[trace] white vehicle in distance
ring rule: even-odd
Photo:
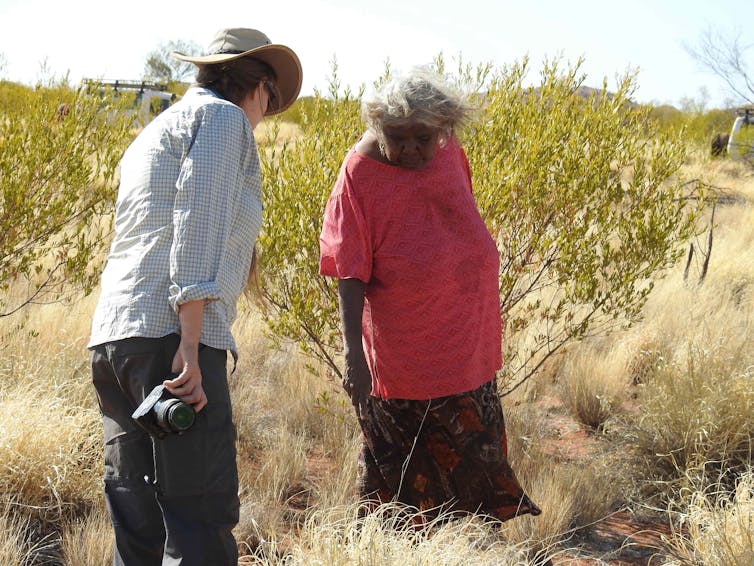
[[[116,93],[126,95],[133,95],[132,108],[138,122],[142,126],[146,125],[152,118],[170,106],[176,99],[176,94],[167,91],[167,85],[158,83],[152,83],[144,81],[83,79],[81,87],[90,91],[95,90],[102,94],[107,88]]]
[[[737,110],[737,116],[735,119],[728,138],[727,153],[729,157],[740,158],[754,159],[754,107],[745,107]]]

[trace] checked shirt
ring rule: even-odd
[[[230,328],[236,316],[236,303],[246,284],[254,243],[261,227],[262,209],[259,160],[251,126],[240,108],[205,88],[191,88],[181,100],[155,118],[129,146],[121,162],[120,183],[116,205],[115,234],[101,281],[101,293],[94,315],[89,347],[129,337],[156,338],[179,332],[178,306],[189,301],[205,300],[201,342],[215,348],[229,350],[236,356],[236,346]]]

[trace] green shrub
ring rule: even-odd
[[[683,139],[691,145],[709,152],[712,140],[718,134],[729,134],[736,114],[734,109],[716,109],[706,110],[702,108],[689,108],[685,110],[681,110],[669,105],[648,108],[648,115],[654,124],[657,131],[672,135],[682,133]]]
[[[132,117],[108,97],[89,96],[64,86],[30,89],[5,82],[0,89],[0,97],[10,102],[0,110],[0,289],[7,290],[14,282],[25,281],[28,285],[19,296],[0,298],[0,317],[14,312],[30,302],[59,295],[64,281],[89,291],[98,279],[100,268],[99,262],[108,226],[98,226],[95,220],[111,208],[114,200],[116,168],[123,151],[131,137],[130,128]],[[58,115],[60,104],[66,104],[67,113]]]
[[[707,150],[709,149],[712,139],[719,134],[729,134],[736,116],[735,109],[714,109],[709,111],[691,114],[687,119],[686,132],[686,136],[690,141]]]
[[[259,238],[264,294],[266,301],[265,320],[274,339],[292,339],[299,343],[304,352],[323,361],[336,372],[338,365],[336,358],[340,336],[335,283],[318,275],[319,235],[322,214],[345,153],[357,140],[361,132],[357,98],[349,91],[342,93],[333,88],[330,98],[317,94],[310,103],[302,106],[302,133],[296,140],[275,147],[276,127],[271,128],[269,144],[271,152],[262,152],[262,174],[265,198],[265,224]]]
[[[587,101],[575,95],[583,81],[576,66],[562,71],[557,62],[545,64],[539,88],[523,87],[526,64],[492,75],[482,117],[464,138],[473,174],[477,203],[501,251],[501,310],[507,325],[505,378],[509,384],[522,383],[553,353],[569,341],[636,322],[656,279],[680,258],[680,246],[694,231],[694,217],[679,198],[681,190],[677,174],[686,153],[680,137],[656,133],[645,108],[633,108],[629,101],[635,87],[633,76],[624,77],[614,95],[608,95],[606,86]]]
[[[681,243],[694,231],[694,218],[680,197],[680,182],[675,176],[685,156],[680,138],[656,135],[646,109],[632,109],[628,102],[634,86],[633,77],[626,77],[613,97],[605,91],[586,101],[575,94],[583,80],[576,67],[564,71],[555,63],[546,65],[539,88],[524,87],[527,62],[505,69],[459,67],[457,81],[468,91],[477,92],[482,109],[477,121],[460,136],[469,156],[478,206],[501,251],[501,312],[507,324],[505,380],[510,387],[521,383],[567,341],[637,320],[653,284],[648,280],[677,262]],[[279,339],[292,339],[339,374],[337,359],[341,349],[336,284],[318,275],[318,238],[323,210],[345,154],[362,133],[356,96],[340,93],[335,80],[328,97],[317,94],[308,107],[302,109],[302,136],[263,157],[263,177],[266,198],[266,222],[260,240],[269,330]],[[435,64],[444,71],[442,59]]]
[[[2,80],[0,80],[0,114],[18,114],[27,104],[28,98],[33,94],[33,88],[18,83]]]
[[[301,97],[289,108],[280,115],[280,119],[283,121],[290,122],[302,126],[304,123],[305,118],[313,113],[315,104],[316,106],[316,98],[311,96],[304,96],[306,97]]]
[[[657,131],[672,135],[682,132],[686,125],[687,119],[687,114],[671,105],[662,105],[660,106],[649,106],[647,111],[649,117]]]

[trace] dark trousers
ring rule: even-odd
[[[93,381],[104,423],[105,497],[115,534],[115,552],[113,564],[131,566],[170,565],[237,565],[237,546],[231,530],[238,523],[239,507],[234,428],[227,380],[226,352],[201,345],[199,352],[199,361],[208,404],[197,414],[194,426],[181,435],[171,434],[161,440],[154,439],[140,428],[130,416],[150,391],[170,373],[172,360],[179,343],[177,334],[161,338],[130,338],[94,347],[91,358]]]

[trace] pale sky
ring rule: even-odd
[[[612,88],[616,77],[629,69],[638,69],[636,101],[679,105],[683,97],[702,98],[702,88],[708,89],[708,107],[721,107],[734,100],[721,80],[701,69],[684,49],[684,44],[694,44],[707,26],[731,34],[740,33],[747,44],[754,44],[754,30],[751,25],[751,0],[635,0],[631,2],[531,0],[369,0],[275,0],[238,2],[130,0],[0,0],[0,78],[32,85],[41,77],[42,64],[58,78],[67,72],[73,84],[82,78],[141,79],[147,54],[168,40],[191,40],[205,47],[218,29],[226,27],[252,27],[264,31],[274,43],[285,43],[299,54],[304,70],[303,94],[311,94],[315,88],[325,91],[333,57],[337,59],[341,83],[352,86],[369,85],[381,74],[388,59],[394,72],[429,63],[440,52],[450,64],[460,56],[469,63],[490,62],[499,67],[519,61],[528,54],[532,65],[528,83],[537,83],[537,71],[544,59],[560,55],[563,61],[574,62],[583,55],[587,86],[600,87],[605,77]]]

